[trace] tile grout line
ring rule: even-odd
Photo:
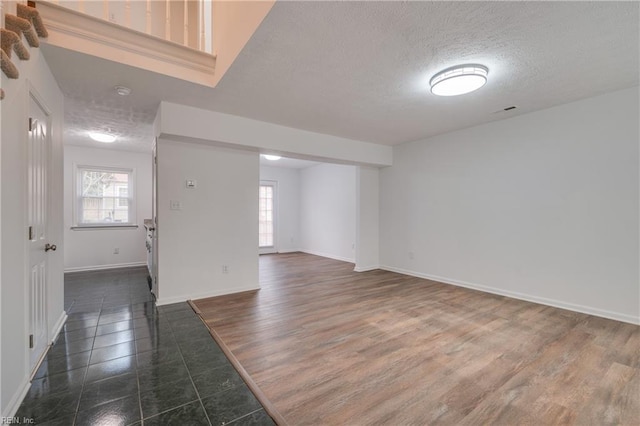
[[[230,349],[214,329],[208,325],[204,318],[200,309],[191,299],[188,303],[194,311],[211,336],[240,376],[243,380],[251,392],[258,401],[266,413],[276,425],[287,426],[288,424],[285,419],[266,396],[257,384],[241,364]]]
[[[196,386],[192,376],[191,371],[186,363],[180,342],[176,341],[180,355],[180,356],[185,367],[191,383],[195,391],[197,396],[197,400],[199,401],[200,405],[204,412],[206,418],[210,426],[213,425],[205,408],[202,399]],[[172,323],[168,321],[172,334],[175,340],[175,334]]]
[[[101,373],[97,379],[88,382],[89,375],[88,371],[92,366],[130,356],[125,354],[116,358],[103,360],[102,356],[109,356],[109,350],[114,348],[118,345],[126,343],[132,344],[134,349],[133,353],[136,371],[135,382],[138,388],[135,394],[138,398],[137,410],[129,411],[132,415],[138,410],[140,422],[145,423],[141,400],[141,377],[138,367],[138,350],[137,339],[146,337],[140,333],[146,329],[140,328],[136,329],[134,322],[138,314],[141,322],[155,317],[150,317],[148,301],[143,300],[141,291],[134,291],[134,282],[128,282],[123,286],[123,278],[105,283],[100,283],[91,289],[79,291],[71,290],[66,298],[68,305],[67,309],[71,315],[76,314],[72,321],[67,320],[66,325],[75,323],[74,328],[82,321],[86,324],[95,322],[94,326],[89,326],[95,330],[89,334],[85,334],[89,327],[85,327],[69,330],[69,333],[78,332],[74,336],[72,341],[93,340],[80,344],[74,345],[75,349],[67,349],[73,351],[81,348],[86,350],[64,355],[64,359],[83,352],[88,353],[87,364],[77,367],[78,382],[77,389],[78,399],[73,411],[63,415],[56,415],[55,419],[69,418],[69,424],[78,424],[80,417],[79,415],[82,411],[84,417],[88,415],[93,416],[96,407],[124,398],[111,399],[107,397],[87,400],[86,403],[96,403],[96,405],[87,408],[81,405],[82,401],[93,388],[95,384],[129,374],[129,373],[114,374],[107,372]],[[174,328],[181,323],[170,319],[172,311],[166,312],[160,312],[152,301],[150,301],[156,320],[160,320],[167,325],[172,337],[176,343],[179,355],[185,367],[196,396],[193,400],[180,405],[173,406],[150,417],[155,417],[162,414],[193,403],[197,400],[208,423],[212,423],[203,403],[201,393],[195,385],[194,377],[199,371],[188,366],[186,362],[187,349],[190,347],[188,342],[179,342],[175,337],[179,335],[179,330]],[[111,335],[129,330],[112,329],[108,328],[109,332],[98,335],[100,324],[108,315],[123,314],[127,319],[134,340],[100,347],[96,346],[98,337]],[[114,301],[109,292],[109,285],[117,287],[116,291],[128,290],[129,300],[124,300],[118,295],[118,301]],[[133,300],[140,304],[140,308],[134,314],[133,305]],[[153,345],[152,349],[143,353],[155,352],[157,348]],[[185,313],[193,314],[187,304]],[[66,374],[70,369],[55,374]],[[105,342],[118,341],[106,338]],[[245,415],[232,420],[234,421],[247,416]],[[93,356],[99,353],[99,357],[94,359]],[[60,349],[65,349],[66,341]],[[112,323],[101,324],[106,326]],[[81,309],[75,313],[75,309]],[[64,365],[69,366],[68,361]],[[84,371],[78,371],[81,367]],[[260,409],[252,411],[250,414]]]
[[[263,407],[260,408],[255,410],[242,416],[235,419],[228,423],[230,425],[237,424],[237,422],[250,416],[260,411],[265,411],[266,414],[266,412]]]
[[[93,349],[95,342],[95,338],[97,331],[97,324],[96,329],[93,336],[93,340],[91,350],[91,352],[87,361],[87,365],[86,365],[79,396],[74,414],[73,425],[75,425],[78,417],[80,404],[82,399],[86,383],[86,379],[87,377],[92,355],[93,355]],[[98,322],[101,315],[102,308],[101,306],[98,317]],[[103,295],[101,303],[104,303],[104,297]],[[74,302],[75,305],[75,299]]]
[[[107,348],[115,345],[110,345],[99,348],[95,348],[95,339],[98,337],[97,332],[99,325],[100,318],[104,315],[109,315],[113,313],[104,313],[104,305],[106,297],[103,293],[102,300],[102,305],[98,313],[98,324],[96,324],[96,329],[93,338],[94,340],[89,358],[89,363],[85,368],[85,372],[82,383],[80,395],[73,422],[74,424],[77,422],[77,418],[80,411],[79,408],[84,391],[87,384],[86,381],[94,350],[98,349]],[[131,283],[127,284],[129,296],[128,303],[126,304],[108,307],[107,309],[111,309],[120,306],[128,306],[131,314],[133,314],[131,306]],[[93,383],[97,383],[104,380],[107,380],[125,375],[124,373],[94,381]],[[137,364],[136,366],[136,381],[138,382]],[[106,333],[101,336],[117,333],[118,331],[110,333]],[[135,337],[135,332],[133,328],[131,330]],[[141,411],[141,404],[139,400],[140,413]],[[138,396],[139,394],[139,383],[138,385]],[[113,360],[101,361],[106,362]],[[114,401],[109,401],[105,403],[113,402]],[[136,357],[136,365],[137,363],[137,355]],[[118,359],[123,357],[113,358]],[[135,344],[135,338],[134,340],[134,346]],[[142,421],[142,416],[140,416],[140,417]],[[95,365],[100,363],[96,363]]]
[[[135,324],[133,316],[133,308],[131,308],[131,318],[130,318],[132,330],[133,338],[135,364],[136,370],[135,368],[137,390],[138,402],[138,408],[140,416],[140,422],[141,426],[144,426],[144,421],[142,408],[141,395],[140,378],[138,366],[138,357],[137,338],[137,334],[135,330]],[[154,303],[154,308],[157,312],[157,309]],[[131,286],[129,286],[129,290],[131,290]],[[132,294],[129,294],[130,299]]]

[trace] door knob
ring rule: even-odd
[[[48,252],[49,250],[56,251],[57,247],[54,243],[54,245],[47,243],[45,245],[45,252]]]

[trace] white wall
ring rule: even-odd
[[[64,257],[65,271],[73,271],[114,268],[146,264],[145,231],[142,220],[151,218],[151,204],[152,154],[109,149],[100,149],[67,145],[64,151]],[[80,166],[100,166],[127,168],[135,170],[135,196],[137,229],[124,228],[120,229],[94,229],[72,230],[73,222],[74,164]],[[114,254],[114,248],[119,248],[119,254]]]
[[[356,167],[346,165],[322,164],[300,170],[300,210],[301,250],[305,252],[349,262],[355,262],[356,223]]]
[[[254,289],[259,288],[258,275],[258,212],[259,156],[257,152],[242,151],[205,145],[167,141],[160,138],[157,144],[158,205],[157,210],[158,254],[158,304],[163,304]],[[197,180],[196,189],[187,189],[185,183],[187,179]],[[170,210],[170,201],[180,202],[181,210]],[[222,272],[222,265],[228,265],[228,274]]]
[[[260,166],[260,180],[274,181],[277,182],[276,229],[276,248],[279,253],[299,251],[300,239],[300,173],[298,169],[266,166]]]
[[[0,416],[5,416],[5,405],[3,400],[2,379],[3,361],[2,363],[3,355],[2,335],[3,323],[2,309],[3,303],[2,292],[0,289]],[[0,183],[0,257],[0,285],[2,282],[2,273],[3,247],[4,241],[2,235],[3,222],[2,219],[2,210],[1,206],[5,201],[2,195],[2,186]],[[2,106],[3,103],[0,100],[0,126],[2,126],[3,111]],[[2,175],[2,160],[3,156],[1,146],[0,148],[0,178]],[[1,85],[4,86],[4,81]]]
[[[371,270],[379,268],[379,169],[365,166],[358,166],[356,170],[356,224],[355,271],[360,272]]]
[[[1,397],[0,406],[1,416],[13,416],[28,387],[29,367],[27,338],[28,334],[28,320],[27,227],[26,190],[27,128],[29,105],[29,91],[36,93],[50,111],[52,119],[50,130],[52,140],[49,185],[51,209],[49,213],[49,232],[50,242],[62,248],[62,197],[62,147],[63,97],[39,49],[30,49],[30,61],[21,61],[14,57],[15,64],[19,67],[20,79],[10,81],[2,72],[1,85],[5,93],[1,115],[1,180],[1,262],[2,266],[0,292],[1,305],[0,314],[2,349],[0,371],[1,377]],[[63,250],[48,253],[47,302],[49,339],[53,338],[65,317],[63,306]]]
[[[273,153],[279,153],[285,156],[298,157],[302,156],[320,161],[336,161],[378,166],[386,166],[392,164],[392,147],[354,140],[287,127],[236,116],[162,101],[154,125],[157,135],[167,140],[198,141],[228,145],[235,148],[262,150]]]
[[[381,262],[388,269],[626,321],[639,322],[640,311],[639,276],[639,104],[638,87],[588,99],[395,147],[394,165],[381,171]]]

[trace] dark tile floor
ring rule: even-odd
[[[207,329],[186,302],[156,308],[148,290],[145,267],[116,270],[66,274],[65,279],[65,309],[69,315],[66,324],[35,375],[29,391],[15,416],[31,418],[39,425],[227,425],[270,425],[274,424],[210,335]]]

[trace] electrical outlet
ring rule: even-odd
[[[170,210],[181,210],[182,208],[181,202],[178,200],[170,200]]]
[[[414,252],[410,251],[408,254],[409,259],[412,260],[414,259]]]
[[[224,274],[228,274],[229,272],[229,270],[228,265],[222,265],[222,273]]]
[[[113,254],[119,254],[119,248],[114,248]]]

